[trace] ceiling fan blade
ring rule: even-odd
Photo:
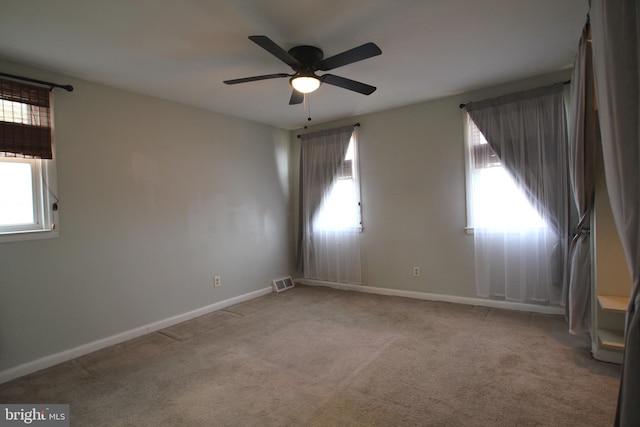
[[[375,91],[376,87],[356,81],[342,77],[334,75],[328,74],[323,75],[319,78],[322,82],[326,83],[346,89],[366,95],[369,95]]]
[[[380,55],[383,51],[375,44],[370,42],[362,45],[325,59],[321,62],[318,68],[319,70],[326,71],[330,70],[352,63],[366,59],[375,56]]]
[[[289,105],[294,105],[302,103],[304,100],[304,94],[301,93],[293,89],[292,94],[289,103]]]
[[[258,35],[248,37],[249,39],[288,65],[292,67],[301,66],[300,62],[286,51],[266,36]]]
[[[225,80],[224,83],[230,85],[249,82],[269,79],[278,78],[290,77],[290,74],[280,73],[272,74],[255,76],[251,77],[242,78],[229,80]]]

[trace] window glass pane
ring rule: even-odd
[[[526,196],[489,147],[487,141],[472,120],[469,120],[469,135],[471,146],[472,184],[473,192],[471,202],[474,228],[504,229],[530,229],[547,227],[546,223],[529,201]]]
[[[498,228],[502,229],[533,228],[545,227],[545,222],[531,205],[526,197],[503,167],[490,167],[481,169],[475,169],[474,176],[474,226],[480,228]]]
[[[360,219],[357,172],[353,166],[358,164],[355,155],[354,143],[352,139],[346,152],[344,166],[338,172],[338,176],[329,192],[324,198],[318,213],[315,217],[314,223],[314,227],[318,229],[331,230],[342,230],[360,227]]]
[[[0,102],[0,120],[8,122],[30,124],[29,106],[26,104],[2,99]]]
[[[24,224],[32,224],[36,222],[34,216],[33,180],[32,165],[28,162],[22,162],[0,161],[0,226]]]

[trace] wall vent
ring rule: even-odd
[[[277,279],[272,280],[272,285],[274,292],[281,292],[290,288],[294,287],[294,283],[291,277],[289,276],[283,278]]]

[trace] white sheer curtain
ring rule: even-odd
[[[605,176],[613,215],[631,274],[632,278],[630,303],[627,310],[624,354],[616,425],[629,426],[640,426],[640,406],[637,401],[640,394],[640,0],[593,0],[590,13],[592,34],[593,62],[599,110],[599,119],[602,144]]]
[[[590,227],[592,210],[594,202],[596,150],[599,143],[598,119],[595,102],[595,88],[592,69],[591,36],[590,26],[588,22],[583,30],[575,60],[571,81],[569,157],[570,175],[573,193],[579,217],[570,248],[567,312],[570,332],[576,334],[589,329],[591,301],[591,276],[592,272]]]
[[[302,270],[305,278],[356,284],[361,283],[360,237],[361,233],[357,146],[357,130],[352,126],[309,134],[302,136],[301,159],[301,228],[301,252]]]
[[[474,164],[479,165],[497,163],[503,165],[518,191],[512,194],[521,194],[535,209],[534,215],[524,210],[512,212],[488,225],[474,223],[477,294],[483,297],[502,298],[513,301],[546,304],[562,305],[566,251],[569,222],[566,144],[566,121],[563,99],[563,86],[558,85],[468,104],[467,111],[486,139],[491,149],[474,149]],[[499,218],[505,210],[497,209],[494,214]],[[512,191],[505,187],[495,192]],[[485,197],[498,196],[489,194]]]

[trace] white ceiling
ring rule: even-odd
[[[382,49],[382,55],[336,69],[331,73],[377,86],[378,90],[367,96],[325,84],[310,97],[310,113],[314,123],[401,106],[550,72],[571,66],[588,9],[589,0],[206,0],[4,0],[0,17],[0,57],[21,62],[79,78],[187,104],[288,129],[299,128],[307,123],[303,105],[288,106],[291,90],[286,79],[267,80],[231,86],[223,84],[223,80],[272,73],[292,73],[291,69],[248,39],[248,35],[266,35],[285,49],[304,44],[320,47],[328,57],[367,42],[374,42]]]

